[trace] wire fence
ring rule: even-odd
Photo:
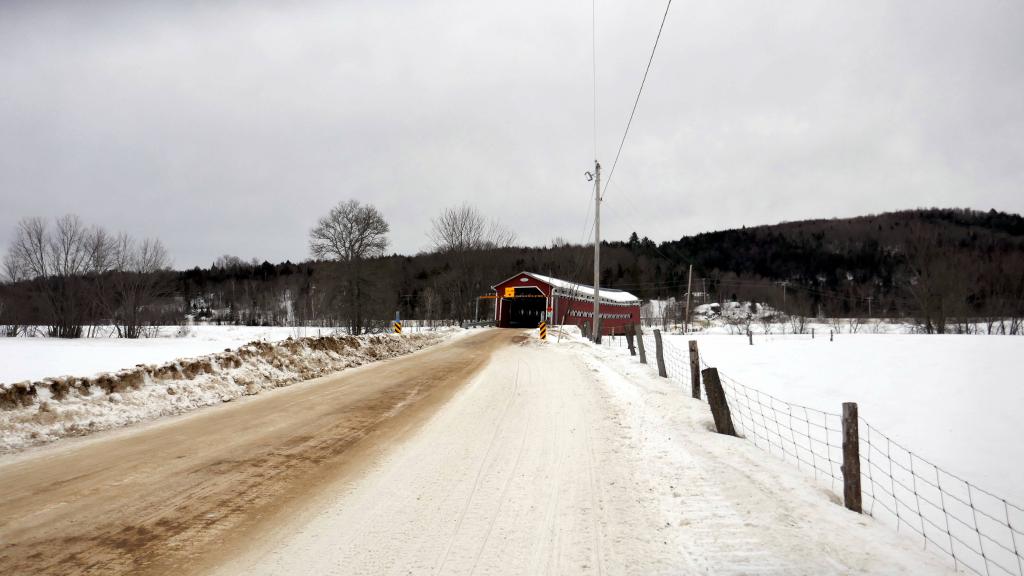
[[[915,540],[926,550],[932,550],[949,558],[957,570],[988,576],[995,575],[1024,576],[1024,509],[953,474],[922,458],[860,418],[859,423],[859,443],[863,512]],[[737,433],[767,452],[811,474],[841,498],[843,491],[842,415],[785,401],[739,382],[720,371],[719,375]],[[689,352],[663,340],[663,357],[668,378],[690,388]],[[649,364],[656,363],[656,342],[653,334],[643,334],[643,340]],[[626,346],[625,337],[607,339],[607,346]],[[709,368],[708,364],[701,358],[701,368]]]

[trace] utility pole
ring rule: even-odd
[[[595,158],[595,215],[594,238],[594,297],[593,308],[594,330],[593,342],[601,344],[601,329],[599,295],[600,277],[600,214],[601,192],[601,166]]]
[[[690,309],[692,297],[691,298],[692,290],[692,264],[689,265],[687,291],[684,333],[689,333],[690,315]]]

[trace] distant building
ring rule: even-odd
[[[552,325],[568,324],[582,325],[593,320],[593,287],[529,272],[521,272],[493,286],[496,298],[495,320],[498,327],[536,328],[543,319]],[[623,333],[626,325],[640,323],[640,300],[629,292],[601,287],[599,295],[602,334]]]

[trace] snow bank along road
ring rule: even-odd
[[[0,463],[0,573],[440,574],[939,574],[948,570],[939,560],[866,517],[847,512],[806,476],[743,441],[710,433],[707,408],[646,368],[580,341],[542,342],[515,330],[489,330],[408,356],[142,428],[30,452]]]
[[[91,574],[202,573],[253,534],[287,516],[326,483],[352,475],[378,451],[410,432],[483,366],[493,350],[506,345],[517,333],[486,331],[396,359],[380,362],[185,416],[97,437],[64,443],[0,459],[0,574]]]

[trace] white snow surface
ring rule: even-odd
[[[666,342],[688,359],[687,341],[697,339],[702,360],[740,383],[786,401],[839,415],[844,401],[858,402],[860,417],[913,452],[949,472],[1020,505],[1024,505],[1024,389],[1021,370],[1024,353],[1024,338],[1017,336],[885,334],[838,334],[831,343],[827,332],[810,335],[755,334],[753,347],[744,335],[666,335]]]
[[[186,337],[177,337],[177,327],[161,327],[158,338],[122,339],[112,337],[68,339],[37,337],[0,338],[0,384],[62,376],[90,376],[143,364],[157,364],[181,358],[199,356],[236,348],[252,341],[278,341],[298,336],[293,328],[276,327],[214,326],[194,326]],[[307,335],[316,335],[315,328],[311,334],[307,328]],[[326,335],[331,332],[328,328],[322,332]]]
[[[534,341],[498,352],[486,368],[410,439],[384,456],[372,470],[353,482],[338,485],[307,514],[251,547],[250,554],[221,567],[220,574],[282,575],[287,574],[638,574],[949,574],[951,566],[868,517],[848,512],[805,474],[769,456],[745,440],[714,434],[707,405],[687,397],[676,383],[656,377],[652,369],[611,349],[597,348],[570,334],[560,340]]]

